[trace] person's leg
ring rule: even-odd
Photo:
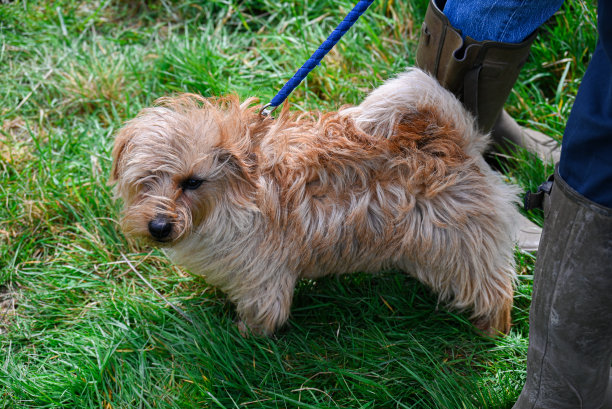
[[[529,346],[527,360],[527,375],[524,387],[513,409],[612,409],[611,391],[607,391],[609,382],[612,353],[612,223],[612,208],[602,206],[585,198],[568,185],[557,171],[549,200],[545,201],[545,223],[534,274],[534,287],[530,312]]]
[[[493,140],[507,152],[519,145],[547,161],[558,162],[560,150],[557,142],[542,133],[520,127],[502,108],[528,55],[536,28],[560,7],[562,0],[527,2],[508,0],[496,0],[492,2],[484,0],[431,0],[422,29],[422,33],[417,50],[417,66],[431,73],[448,89],[455,93],[468,109],[475,115],[482,130],[486,132],[491,131]]]
[[[598,45],[594,53],[593,59],[584,78],[570,115],[563,138],[563,147],[559,172],[566,182],[582,195],[593,201],[612,208],[612,44],[608,45],[608,50],[602,39]],[[605,23],[610,25],[609,21]]]
[[[534,275],[534,290],[530,315],[530,327],[527,372],[527,380],[514,409],[582,408],[607,409],[612,408],[612,390],[610,384],[610,367],[612,356],[612,167],[609,159],[612,155],[612,31],[609,22],[612,17],[611,2],[600,2],[598,7],[600,39],[581,85],[566,128],[561,159],[548,203],[545,207],[545,224]]]

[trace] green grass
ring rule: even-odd
[[[493,340],[478,336],[464,315],[446,311],[427,289],[402,274],[390,272],[375,276],[353,275],[299,284],[289,324],[272,339],[242,338],[233,324],[235,312],[223,295],[168,262],[161,254],[127,241],[117,230],[117,207],[106,184],[114,132],[126,120],[160,96],[183,91],[212,95],[234,91],[243,97],[254,95],[267,102],[349,10],[353,1],[274,2],[269,0],[176,2],[166,1],[20,1],[0,5],[0,205],[0,408],[186,408],[197,407],[260,408],[510,408],[520,391],[524,376],[534,256],[516,253],[520,276],[513,313],[515,324],[509,337]],[[329,109],[360,101],[367,91],[412,63],[426,1],[395,1],[378,1],[290,99],[295,110]],[[560,138],[580,80],[596,42],[595,10],[586,2],[569,1],[543,29],[506,107],[519,121]],[[503,163],[505,174],[525,188],[535,188],[552,169],[525,152]],[[124,261],[123,253],[166,299],[183,309],[194,324],[181,317],[139,279]],[[540,214],[530,216],[541,223]]]

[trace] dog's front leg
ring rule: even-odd
[[[296,275],[286,272],[276,272],[269,278],[253,286],[250,286],[237,300],[236,305],[239,318],[238,327],[241,333],[245,336],[251,333],[258,335],[271,336],[274,331],[285,323],[289,316],[296,280]]]

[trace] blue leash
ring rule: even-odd
[[[270,115],[276,108],[282,104],[289,95],[320,62],[324,56],[328,53],[355,22],[367,9],[375,0],[360,0],[344,19],[321,45],[288,82],[282,88],[270,102],[261,109],[260,114],[264,116]]]

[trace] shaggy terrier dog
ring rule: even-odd
[[[169,258],[224,291],[236,305],[242,331],[270,335],[287,320],[297,279],[316,279],[324,275],[400,269],[432,288],[451,308],[470,311],[473,324],[490,335],[509,332],[515,275],[513,252],[516,188],[504,184],[481,158],[489,137],[479,132],[472,117],[454,96],[422,71],[413,68],[373,91],[359,106],[342,108],[338,112],[295,114],[285,108],[275,120],[261,116],[253,98],[240,103],[235,95],[217,99],[188,95],[161,99],[156,107],[145,109],[119,131],[115,142],[111,180],[124,205],[121,227],[127,235],[139,237],[165,249]]]

